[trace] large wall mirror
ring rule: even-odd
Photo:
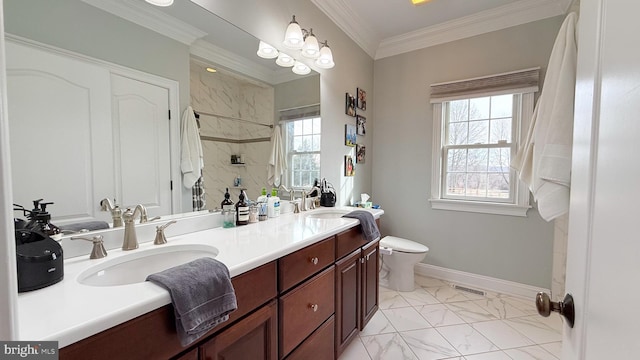
[[[207,210],[218,207],[225,189],[229,187],[235,199],[240,189],[245,188],[251,198],[257,197],[261,188],[267,186],[267,163],[271,148],[270,138],[281,110],[320,104],[319,74],[300,76],[256,55],[259,40],[188,0],[176,0],[171,7],[159,8],[140,0],[4,0],[8,61],[8,90],[14,201],[29,208],[32,200],[40,198],[56,203],[50,209],[54,220],[63,223],[96,220],[110,221],[109,213],[100,211],[101,198],[113,198],[124,207],[145,204],[151,217],[192,211],[191,190],[183,187],[180,181],[180,121],[188,104],[198,113],[205,161],[204,180]],[[59,66],[61,72],[70,76],[62,78],[47,72],[53,66]],[[80,55],[74,62],[59,64],[60,57]],[[165,108],[172,111],[171,120],[165,121]],[[96,103],[94,96],[107,100]],[[96,60],[87,66],[86,59]]]

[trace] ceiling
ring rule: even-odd
[[[559,15],[566,14],[573,0],[433,0],[418,6],[412,5],[410,0],[310,0],[375,60],[451,41],[473,36]]]

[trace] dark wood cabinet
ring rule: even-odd
[[[378,269],[379,265],[379,241],[371,242],[365,242],[362,237],[359,226],[336,235],[336,251],[338,260],[336,262],[336,325],[335,344],[336,358],[341,354],[351,341],[368,323],[378,309],[379,291],[378,287],[379,283]]]
[[[278,358],[277,343],[277,332],[278,321],[277,302],[274,300],[253,313],[215,336],[200,346],[200,360],[275,360]]]
[[[379,241],[368,245],[362,248],[361,273],[361,311],[360,316],[359,329],[362,331],[378,309],[379,301],[379,246]]]
[[[358,334],[360,319],[359,311],[360,307],[361,268],[360,264],[361,256],[361,249],[359,248],[344,258],[336,262],[336,327],[335,346],[336,354],[342,353],[352,339]]]
[[[332,316],[321,326],[301,345],[288,356],[287,355],[286,360],[329,360],[334,359],[334,330],[335,326],[334,321],[334,316]]]

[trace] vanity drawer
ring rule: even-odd
[[[362,234],[362,231],[360,225],[358,225],[350,229],[340,233],[336,235],[336,260],[337,260],[349,254],[358,248],[367,244]],[[376,219],[376,223],[379,227],[379,219]]]
[[[307,278],[323,269],[335,261],[335,236],[332,237],[302,249],[279,259],[278,268],[279,289],[281,294],[295,285],[303,281]]]
[[[335,265],[330,267],[280,298],[279,302],[280,320],[280,332],[279,337],[280,359],[285,357],[334,313],[335,291],[334,283],[335,271]]]
[[[330,318],[286,358],[286,360],[330,360],[334,359],[334,331],[335,323],[334,316],[331,316]]]
[[[232,278],[232,284],[234,288],[236,296],[238,308],[229,315],[229,324],[262,305],[273,299],[277,296],[276,275],[277,277],[276,262],[272,261],[255,269],[249,271]],[[222,326],[227,326],[223,322]]]

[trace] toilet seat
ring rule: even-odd
[[[391,248],[394,252],[409,253],[425,253],[429,251],[428,247],[422,244],[416,242],[401,238],[392,236],[387,236],[380,240],[380,246],[385,247]]]

